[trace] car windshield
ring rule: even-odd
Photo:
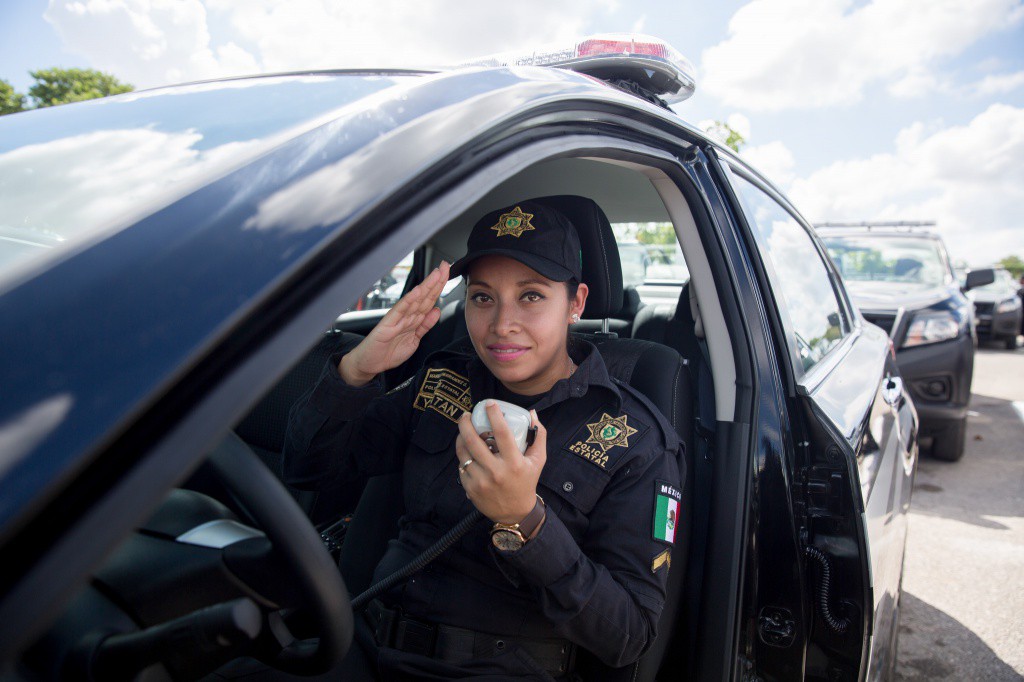
[[[948,264],[943,256],[939,242],[932,239],[911,237],[892,237],[877,235],[864,236],[824,236],[824,242],[842,277],[849,283],[868,282],[883,282],[904,284],[914,288],[928,288],[941,286],[949,282],[951,277]]]
[[[264,151],[272,138],[317,123],[318,117],[410,77],[360,74],[262,77],[161,88],[0,118],[0,280],[14,268],[42,259],[85,239],[94,239],[132,216],[142,217],[201,179],[215,176]]]

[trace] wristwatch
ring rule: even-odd
[[[534,507],[520,523],[513,524],[495,523],[491,530],[491,536],[492,544],[501,551],[513,552],[522,548],[529,539],[531,539],[546,515],[546,506],[543,499],[537,494],[537,501]]]

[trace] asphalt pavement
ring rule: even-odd
[[[946,680],[995,681],[1024,679],[1024,347],[1011,352],[983,346],[976,355],[966,452],[961,462],[947,463],[923,457],[919,462],[912,501],[904,575],[897,680]]]

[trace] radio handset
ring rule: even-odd
[[[536,427],[531,427],[532,417],[526,409],[505,401],[492,400],[501,410],[505,420],[521,453],[525,453],[526,448],[531,445],[536,434]],[[477,403],[473,410],[471,420],[476,431],[484,440],[492,452],[497,452],[497,447],[493,436],[493,432],[486,409],[487,399]]]

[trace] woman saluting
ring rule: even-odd
[[[374,575],[376,581],[401,568],[475,508],[487,517],[419,575],[371,604],[364,624],[376,645],[369,653],[383,679],[515,678],[572,679],[577,646],[615,668],[634,662],[653,640],[663,604],[682,486],[680,441],[666,419],[643,396],[610,377],[600,354],[592,344],[568,336],[584,309],[589,289],[581,281],[580,245],[576,230],[563,214],[538,199],[487,214],[470,232],[467,255],[450,267],[444,263],[405,295],[352,351],[332,358],[318,385],[293,408],[285,448],[285,478],[294,487],[310,489],[360,477],[402,471],[405,515]],[[461,275],[467,282],[465,318],[474,353],[435,353],[415,376],[384,395],[378,376],[409,359],[441,314],[434,304],[449,276]],[[537,436],[521,453],[497,406],[486,407],[497,442],[493,454],[471,425],[469,413],[476,402],[494,397],[530,409]]]

